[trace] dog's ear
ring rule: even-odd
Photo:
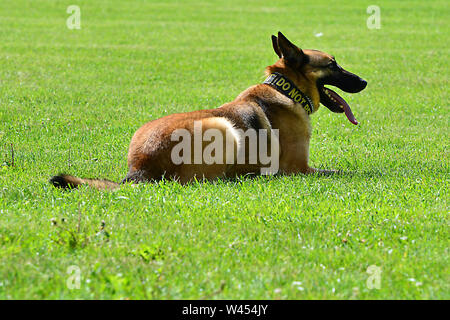
[[[296,68],[298,68],[306,62],[307,58],[303,51],[299,48],[293,44],[280,32],[278,32],[277,44],[280,51],[283,59],[285,59],[288,64]]]
[[[276,36],[274,35],[271,36],[273,48],[275,52],[278,56],[280,58],[282,58],[282,55],[278,46],[278,41]]]

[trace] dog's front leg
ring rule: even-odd
[[[314,168],[308,165],[309,155],[309,139],[305,139],[302,141],[297,141],[295,146],[291,145],[291,148],[287,149],[283,153],[283,149],[282,151],[280,161],[280,172],[284,174],[296,174],[300,173],[305,174],[312,174],[329,175],[338,173],[340,171],[334,170],[326,170]]]
[[[280,168],[280,173],[285,174],[310,174],[316,172],[317,169],[309,167],[308,163],[309,153],[309,140],[306,136],[304,139],[297,139],[289,141],[282,141],[285,142],[281,145],[280,162],[279,160]]]

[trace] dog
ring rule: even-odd
[[[313,168],[308,165],[311,132],[310,115],[318,111],[321,104],[336,113],[344,113],[352,124],[358,124],[347,102],[333,90],[329,89],[325,85],[335,86],[348,93],[358,93],[366,87],[367,82],[358,76],[343,69],[332,55],[316,50],[300,49],[290,41],[279,31],[277,36],[272,35],[273,48],[279,59],[265,69],[267,79],[262,83],[252,86],[241,93],[232,101],[214,109],[173,114],[148,122],[135,132],[130,144],[128,154],[128,173],[121,183],[133,183],[156,181],[166,178],[185,183],[198,179],[212,180],[219,178],[227,178],[250,174],[263,174],[264,162],[260,159],[254,159],[257,148],[264,148],[272,158],[278,161],[273,173],[282,174],[294,174],[333,173],[333,170],[321,170]],[[83,184],[99,189],[116,189],[120,183],[98,179],[84,179],[69,175],[61,174],[51,178],[50,182],[56,187],[73,188]],[[195,159],[195,154],[204,155],[208,146],[207,141],[214,141],[218,146],[222,145],[222,152],[211,152],[209,158],[215,157],[216,162],[206,158]],[[180,137],[184,134],[201,137],[186,142],[184,150],[178,146]],[[276,134],[266,135],[246,134],[252,130],[256,132],[276,132]],[[209,140],[200,138],[209,131],[214,130],[215,135],[210,135]],[[174,160],[174,148],[179,148],[178,157]],[[239,163],[238,155],[244,155]],[[256,140],[250,141],[253,136]]]

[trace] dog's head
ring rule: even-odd
[[[342,68],[336,61],[334,57],[326,53],[315,50],[303,50],[292,44],[280,31],[277,37],[273,35],[272,38],[273,47],[281,61],[281,65],[290,69],[290,71],[295,73],[301,81],[305,81],[310,95],[314,95],[320,97],[320,103],[325,106],[333,112],[341,113],[344,112],[351,123],[358,124],[349,106],[345,100],[334,91],[324,86],[329,85],[335,86],[344,91],[350,93],[358,93],[366,87],[367,82],[358,76]]]

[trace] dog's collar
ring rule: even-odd
[[[297,88],[293,82],[286,77],[279,73],[275,72],[267,77],[263,84],[267,84],[273,87],[281,93],[292,100],[296,102],[301,104],[305,111],[309,114],[313,113],[314,109],[313,103],[310,98]]]

